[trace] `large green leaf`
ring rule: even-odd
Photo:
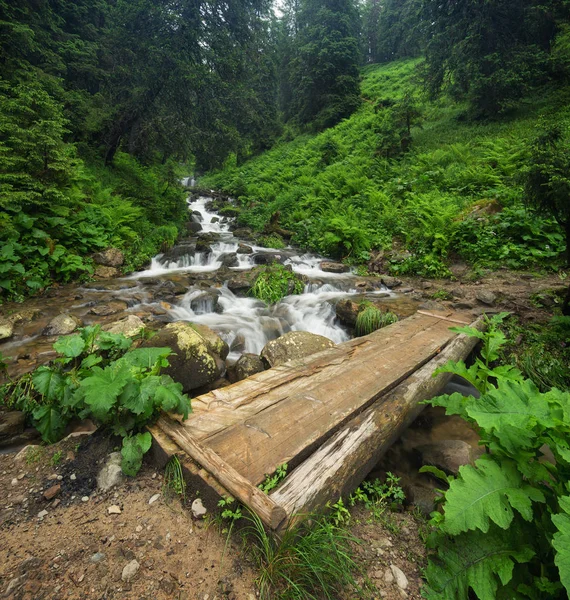
[[[149,347],[147,348],[141,348],[133,350],[125,354],[123,358],[130,365],[141,368],[150,368],[154,366],[156,362],[162,359],[166,359],[172,352],[170,348],[162,347]]]
[[[558,531],[553,535],[552,544],[556,552],[554,561],[559,570],[560,576],[560,580],[570,595],[570,496],[563,496],[558,499],[561,512],[552,516],[552,520]]]
[[[43,440],[49,443],[55,443],[62,437],[67,421],[57,409],[50,405],[43,405],[33,409],[32,416],[34,421],[34,425],[41,435]]]
[[[529,443],[536,435],[533,430],[537,424],[545,428],[553,427],[555,423],[551,416],[549,404],[532,381],[526,380],[521,382],[500,381],[498,389],[492,389],[476,401],[469,403],[466,409],[468,416],[476,421],[483,430],[493,433],[508,452],[515,453],[520,448],[528,447]]]
[[[53,345],[54,349],[60,354],[68,358],[74,358],[80,356],[85,348],[85,342],[81,335],[77,334],[60,337]]]
[[[514,563],[525,563],[531,560],[534,555],[532,548],[523,542],[523,537],[515,528],[504,531],[493,526],[486,534],[479,531],[461,535],[452,539],[442,536],[437,537],[437,556],[431,558],[425,573],[428,582],[422,593],[430,600],[465,600],[471,596],[469,590],[472,589],[480,600],[496,600],[499,585],[505,586],[512,580]]]
[[[182,415],[185,420],[188,416],[188,414],[191,410],[190,402],[187,396],[182,393],[182,384],[173,381],[169,376],[163,376],[162,381],[162,385],[156,390],[155,401],[162,409],[168,412],[175,412]]]
[[[122,469],[127,475],[134,476],[138,473],[142,464],[142,459],[145,453],[150,449],[152,442],[152,438],[150,432],[141,433],[123,439],[123,446],[121,451],[122,457]]]
[[[57,400],[63,398],[65,382],[64,378],[58,371],[46,366],[41,366],[32,374],[32,379],[35,389],[48,400]]]
[[[115,404],[124,387],[132,378],[129,365],[119,360],[103,369],[99,367],[92,367],[93,375],[83,380],[80,385],[86,403],[92,411],[94,417],[104,421],[107,414]]]
[[[475,463],[475,467],[467,465],[460,468],[459,477],[450,484],[450,488],[446,494],[445,517],[440,526],[443,532],[453,535],[476,529],[487,532],[492,521],[504,530],[508,528],[514,517],[513,509],[517,510],[525,520],[531,521],[533,516],[532,502],[544,502],[544,497],[541,491],[525,483],[514,462],[503,458],[499,464],[491,456],[484,456]]]

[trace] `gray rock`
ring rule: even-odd
[[[10,411],[6,412],[0,412],[0,447],[7,441],[14,437],[19,435],[24,431],[25,421],[25,414],[21,411]]]
[[[140,568],[140,565],[136,559],[133,559],[124,567],[122,572],[121,579],[125,582],[129,582],[133,580],[137,574]]]
[[[258,355],[246,353],[239,358],[234,367],[237,381],[240,381],[256,373],[263,371],[265,368],[263,362]]]
[[[103,561],[106,557],[107,556],[103,553],[101,552],[97,552],[90,557],[90,562],[93,563],[98,563]]]
[[[237,254],[232,252],[233,253],[226,253],[219,255],[218,259],[221,263],[221,267],[235,267],[239,266],[239,261],[237,257]]]
[[[104,327],[103,329],[111,333],[124,335],[127,337],[132,337],[136,335],[145,328],[144,322],[136,315],[129,315],[125,318],[114,322]]]
[[[225,365],[223,361],[229,351],[228,345],[216,334],[206,326],[196,325],[183,321],[179,321],[169,324],[161,330],[152,339],[145,342],[143,347],[170,347],[175,354],[169,357],[170,366],[163,371],[177,381],[181,383],[185,392],[201,387],[213,382],[222,377],[225,371]]]
[[[432,465],[450,474],[457,475],[459,468],[464,465],[469,464],[473,461],[473,452],[471,446],[467,443],[461,440],[444,440],[433,443],[419,446],[417,448],[421,455],[423,465]]]
[[[338,263],[327,261],[322,261],[320,265],[321,270],[325,272],[336,273],[344,273],[349,271],[349,266]]]
[[[13,323],[6,319],[0,319],[0,340],[8,339],[13,336],[14,331],[14,327]]]
[[[156,494],[154,494],[149,500],[148,504],[151,505],[155,502],[160,498],[160,494],[158,493]]]
[[[113,452],[108,457],[103,467],[100,471],[97,477],[97,486],[102,491],[106,491],[110,489],[114,486],[120,484],[124,478],[121,466],[122,457],[120,452]]]
[[[37,516],[39,518],[37,519],[42,519],[48,515],[48,511],[44,509],[45,510],[40,511]]]
[[[92,314],[99,316],[107,316],[115,314],[123,311],[127,309],[127,305],[126,302],[120,301],[109,301],[91,308],[89,312]]]
[[[355,326],[358,314],[360,309],[360,305],[352,300],[347,298],[348,299],[342,299],[338,301],[335,308],[338,319],[348,326],[353,327]]]
[[[388,584],[390,584],[394,582],[394,576],[391,570],[390,568],[386,569],[383,575],[384,582]]]
[[[335,347],[334,343],[326,337],[302,331],[293,331],[267,343],[261,353],[261,359],[271,367],[278,366],[290,360],[301,359],[324,350]]]
[[[416,507],[428,518],[435,509],[435,493],[433,489],[427,487],[415,485],[411,485],[406,490],[406,498],[412,505]]]
[[[201,499],[199,497],[192,502],[191,509],[194,517],[198,519],[198,518],[202,518],[207,512],[207,510],[204,506]]]
[[[190,307],[195,314],[205,314],[214,312],[218,313],[222,313],[222,308],[219,304],[219,293],[212,290],[208,290],[193,298],[190,302]]]
[[[390,568],[398,586],[401,590],[406,590],[409,584],[408,580],[406,576],[400,568],[392,564]]]
[[[251,246],[241,243],[239,244],[238,245],[237,254],[249,254],[253,253],[253,250]]]
[[[92,258],[95,263],[107,267],[118,267],[124,264],[124,255],[119,249],[115,248],[109,248],[101,252],[94,254]]]
[[[52,319],[43,331],[43,335],[48,336],[53,336],[68,335],[77,329],[77,327],[81,325],[81,321],[77,318],[71,315],[65,314],[60,314]]]
[[[188,233],[192,234],[193,233],[197,233],[201,231],[202,231],[202,226],[199,222],[191,221],[186,224],[186,226]]]
[[[476,299],[482,303],[489,306],[493,306],[495,304],[497,297],[494,293],[488,290],[479,290],[476,294]]]
[[[98,279],[109,279],[118,277],[120,275],[120,271],[114,267],[109,267],[100,265],[95,268],[94,276]]]
[[[117,505],[110,505],[107,510],[108,514],[112,515],[113,514],[121,514],[121,508]]]

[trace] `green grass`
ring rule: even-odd
[[[359,336],[367,335],[381,328],[385,327],[398,321],[398,317],[393,312],[383,312],[373,305],[369,304],[359,311],[356,321],[355,328],[356,335]]]
[[[183,503],[186,499],[186,482],[185,482],[182,470],[182,466],[179,459],[176,455],[173,455],[166,465],[164,475],[162,492],[163,490],[163,496],[176,495],[180,497]]]
[[[390,250],[395,241],[412,254],[403,261],[389,261],[389,270],[396,274],[414,273],[427,276],[449,276],[448,263],[456,257],[481,267],[556,268],[558,255],[565,245],[559,228],[553,221],[527,213],[523,205],[523,174],[528,155],[527,144],[534,135],[539,114],[548,113],[557,120],[570,121],[568,89],[546,86],[522,104],[517,112],[499,122],[476,122],[465,119],[466,107],[445,97],[433,102],[424,97],[417,70],[419,59],[365,67],[362,72],[362,106],[352,117],[317,135],[301,135],[290,141],[283,141],[265,153],[238,166],[230,160],[226,169],[202,177],[200,184],[224,190],[237,198],[241,207],[240,222],[261,231],[277,212],[282,226],[296,233],[291,243],[357,264],[366,263],[372,250]],[[392,107],[410,97],[421,114],[411,132],[412,142],[409,151],[387,159],[382,140],[392,125]],[[471,213],[474,206],[488,207],[488,212]]]
[[[280,301],[283,297],[293,294],[299,294],[303,292],[304,286],[303,281],[295,274],[279,264],[273,264],[263,269],[257,276],[250,290],[251,295],[268,304],[274,304]]]

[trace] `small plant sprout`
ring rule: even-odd
[[[184,479],[182,468],[179,458],[174,454],[166,464],[163,482],[163,495],[166,496],[173,494],[179,496],[184,504],[186,500],[186,483]]]

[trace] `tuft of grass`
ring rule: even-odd
[[[182,467],[179,458],[175,455],[173,455],[168,462],[165,468],[163,483],[163,496],[176,495],[180,496],[182,502],[186,502],[186,483],[183,476]]]
[[[28,449],[25,457],[25,461],[28,465],[36,463],[41,460],[43,456],[45,451],[44,447],[40,446],[35,446]]]
[[[355,330],[357,336],[367,335],[379,329],[398,321],[398,317],[393,312],[383,312],[374,306],[375,305],[368,304],[358,313],[356,321]]]
[[[55,452],[52,456],[50,461],[52,466],[57,466],[61,461],[63,457],[63,451],[60,450]]]
[[[337,600],[344,590],[351,589],[357,594],[358,588],[353,573],[358,570],[354,559],[353,545],[359,542],[344,529],[321,516],[312,516],[293,529],[287,529],[279,538],[267,532],[259,518],[253,514],[248,519],[251,524],[244,529],[245,539],[251,542],[250,547],[260,572],[257,581],[261,599],[278,598],[285,600]]]
[[[287,295],[296,294],[301,294],[304,289],[304,282],[295,274],[279,264],[274,264],[265,268],[258,274],[250,291],[252,295],[268,304],[274,304],[278,302]]]
[[[260,237],[258,240],[258,245],[268,248],[279,249],[283,249],[287,247],[287,245],[284,241],[282,237],[276,234],[272,234]]]

